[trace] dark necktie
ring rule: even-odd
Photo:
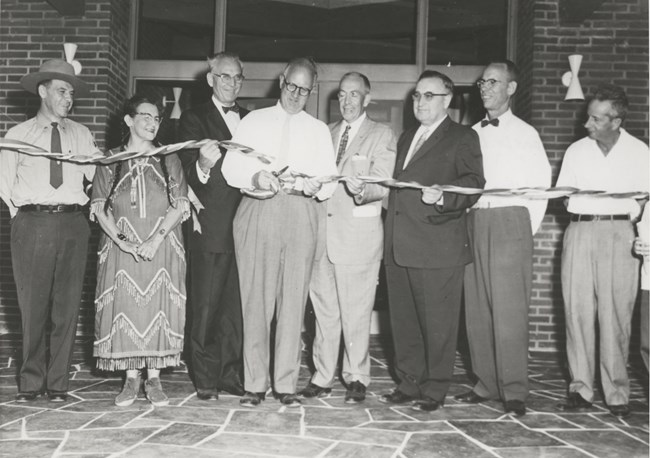
[[[489,125],[494,125],[492,126],[498,127],[499,125],[499,119],[497,118],[496,118],[489,120],[485,119],[481,121],[481,127],[485,127]]]
[[[238,114],[240,110],[240,107],[236,104],[235,104],[231,106],[223,106],[224,115],[231,111]]]
[[[348,134],[351,126],[348,124],[346,127],[340,141],[336,161],[337,166],[339,164],[346,150],[348,139]]]
[[[50,161],[50,183],[52,187],[56,189],[60,187],[63,181],[62,172],[62,162],[52,159]],[[51,123],[52,127],[51,138],[51,145],[50,149],[52,153],[62,153],[60,133],[58,129],[58,123],[54,122]]]

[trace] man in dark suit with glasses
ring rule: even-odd
[[[189,241],[190,257],[189,296],[192,312],[191,335],[191,368],[198,398],[207,401],[216,401],[220,390],[239,396],[244,393],[241,380],[242,362],[242,322],[238,275],[234,252],[232,222],[241,198],[239,190],[228,186],[221,173],[224,150],[219,148],[217,141],[231,139],[240,121],[249,112],[237,105],[236,101],[244,80],[242,63],[236,54],[222,52],[208,58],[209,70],[205,77],[213,90],[212,98],[207,103],[183,112],[180,120],[179,141],[209,139],[216,140],[206,144],[198,150],[189,150],[179,154],[187,176],[188,182],[204,208],[197,213],[200,227],[194,226]]]
[[[396,389],[380,398],[381,402],[392,404],[412,403],[412,408],[423,411],[435,411],[443,404],[453,374],[464,268],[472,259],[467,232],[466,211],[479,197],[443,192],[434,185],[452,185],[482,189],[484,183],[481,152],[477,135],[471,128],[454,123],[447,115],[454,88],[453,82],[444,74],[427,69],[419,78],[413,97],[414,114],[420,125],[404,132],[398,141],[394,178],[401,181],[413,181],[429,187],[422,192],[412,189],[390,189],[385,228],[384,259],[386,270],[392,334],[395,348],[395,365],[400,381]]]

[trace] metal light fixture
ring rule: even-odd
[[[578,74],[581,64],[583,56],[578,54],[568,56],[568,58],[571,71],[564,73],[562,77],[562,82],[565,87],[568,87],[567,93],[564,100],[584,100],[584,95],[579,81]]]
[[[79,75],[82,70],[82,66],[79,61],[75,60],[74,59],[78,45],[71,43],[64,43],[63,45],[66,62],[72,65],[74,69],[75,75]]]
[[[174,103],[170,116],[170,119],[180,119],[182,111],[180,104],[180,99],[183,89],[180,87],[173,87],[174,100],[168,100],[165,95],[162,100],[163,105],[170,103]]]

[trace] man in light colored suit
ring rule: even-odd
[[[319,242],[324,245],[323,255],[315,261],[310,288],[310,293],[316,317],[316,334],[313,346],[313,357],[316,370],[310,382],[299,394],[304,397],[320,397],[330,392],[335,376],[342,331],[344,344],[342,376],[347,389],[345,403],[358,403],[365,399],[366,388],[370,381],[369,341],[371,315],[374,304],[378,275],[383,252],[383,231],[381,215],[381,200],[388,194],[388,189],[379,185],[366,183],[357,178],[350,178],[345,184],[341,183],[327,204],[327,220],[324,231],[319,232]],[[370,83],[365,75],[355,72],[344,74],[340,81],[338,97],[343,120],[329,126],[337,156],[338,173],[347,176],[370,175],[384,177],[392,176],[395,159],[396,140],[390,128],[369,119],[366,114],[366,108],[371,101]]]

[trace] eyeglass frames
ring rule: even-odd
[[[488,90],[492,88],[495,84],[500,83],[501,81],[493,79],[487,79],[487,80],[481,78],[481,79],[477,80],[476,82],[476,86],[480,89],[484,89]]]
[[[290,93],[295,93],[297,90],[300,96],[306,96],[310,94],[312,90],[313,89],[309,88],[301,87],[293,83],[288,82],[287,83],[285,79],[284,86]]]
[[[223,83],[228,84],[241,84],[245,78],[243,74],[230,75],[225,73],[220,74],[214,73],[211,74],[219,78]]]
[[[429,102],[434,99],[433,98],[438,96],[443,97],[451,94],[443,93],[437,93],[427,92],[423,93],[417,92],[413,92],[412,97],[413,101],[419,101],[423,97],[425,101]]]

